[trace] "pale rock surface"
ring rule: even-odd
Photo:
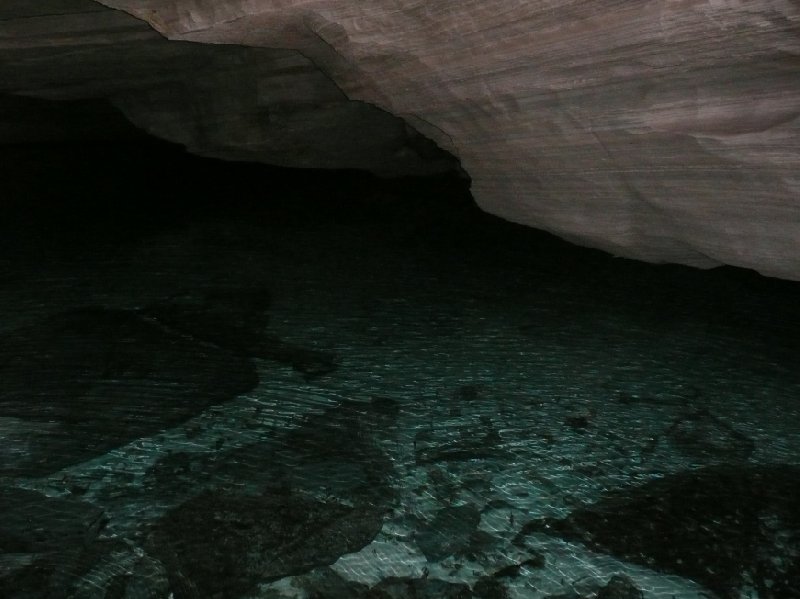
[[[473,180],[474,197],[484,209],[508,219],[548,230],[578,243],[598,247],[622,256],[708,267],[723,263],[756,269],[768,275],[800,280],[800,2],[789,0],[395,0],[101,0],[105,4],[141,18],[172,40],[296,50],[322,68],[348,97],[375,104],[399,116],[457,156]],[[232,136],[232,146],[248,142]]]
[[[764,274],[800,280],[800,4],[797,0],[391,0],[101,0],[13,0],[0,3],[0,93],[56,100],[108,98],[142,129],[205,155],[301,167],[362,168],[385,175],[438,173],[457,166],[418,131],[455,155],[473,180],[473,195],[484,210],[622,256],[707,267],[725,263],[756,269]],[[7,140],[47,135],[46,126],[21,126],[27,107],[0,97],[0,136]]]

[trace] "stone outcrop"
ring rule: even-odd
[[[349,99],[327,75],[297,50],[195,44],[168,41],[146,23],[123,12],[109,9],[90,0],[45,0],[31,4],[15,0],[0,5],[0,141],[76,138],[76,126],[62,132],[63,125],[49,125],[42,103],[23,104],[17,99],[2,98],[2,93],[52,100],[108,99],[135,124],[153,135],[181,144],[193,153],[232,160],[258,161],[288,167],[349,168],[365,169],[383,175],[427,175],[457,168],[457,161],[395,116],[366,103]],[[97,122],[91,123],[73,104],[66,120],[81,119],[81,124],[101,131],[118,129],[117,120],[108,108],[96,112]]]
[[[404,0],[377,0],[370,3],[335,0],[102,0],[103,4],[137,16],[172,41],[197,42],[183,59],[186,44],[165,44],[162,56],[106,63],[111,76],[135,68],[144,77],[166,77],[172,84],[115,98],[128,116],[154,133],[178,141],[201,153],[306,166],[334,166],[346,148],[361,157],[350,163],[384,172],[407,157],[419,168],[420,144],[395,142],[404,136],[378,124],[373,105],[397,116],[459,158],[473,181],[473,193],[481,208],[508,219],[551,231],[572,241],[628,257],[708,267],[724,263],[755,269],[769,275],[800,280],[800,5],[794,0],[591,0],[443,0],[433,3]],[[129,46],[152,34],[117,15],[103,13],[110,24],[94,33],[101,38],[112,24],[127,30]],[[53,37],[66,28],[63,20],[40,26]],[[315,109],[299,110],[298,96],[309,98]],[[261,113],[255,109],[263,101],[270,106]],[[119,52],[116,40],[107,52]]]

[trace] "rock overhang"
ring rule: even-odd
[[[119,93],[119,84],[108,92],[134,122],[202,154],[304,166],[338,167],[346,156],[350,166],[386,173],[450,169],[455,164],[436,151],[426,157],[420,132],[457,157],[472,179],[474,198],[483,209],[513,221],[547,230],[572,241],[628,257],[709,267],[726,263],[785,278],[800,279],[800,111],[800,35],[800,8],[795,1],[769,0],[748,3],[650,0],[640,3],[555,1],[523,3],[493,1],[439,2],[434,5],[383,0],[367,4],[310,0],[265,1],[107,0],[102,3],[134,17],[103,15],[126,33],[126,44],[160,44],[166,53],[143,78],[160,69],[171,84]],[[89,47],[121,48],[96,25]],[[80,38],[63,32],[71,18],[40,27],[45,40],[49,26],[64,39]],[[119,72],[104,75],[102,69],[93,76],[107,85]],[[192,60],[178,57],[177,47],[191,48]],[[18,82],[16,91],[31,92]]]

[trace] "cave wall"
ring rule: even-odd
[[[326,74],[295,49],[250,48],[238,45],[209,45],[168,41],[145,22],[122,11],[113,10],[89,0],[42,0],[36,3],[6,0],[0,5],[0,143],[15,141],[81,137],[74,126],[65,131],[46,126],[43,112],[54,113],[40,102],[23,102],[21,98],[73,101],[91,98],[108,98],[131,121],[152,135],[186,146],[192,153],[231,160],[259,161],[280,166],[365,169],[383,175],[416,175],[437,173],[457,168],[457,161],[430,142],[399,118],[365,102],[349,99]],[[118,129],[114,116],[97,112],[94,129]],[[85,118],[74,111],[73,105],[64,105],[65,118]]]
[[[126,65],[146,78],[162,77],[161,84],[113,93],[131,78],[112,65],[92,76],[99,94],[111,94],[130,118],[150,131],[205,154],[304,166],[336,166],[352,155],[351,165],[385,172],[424,172],[425,145],[412,131],[421,132],[458,157],[473,181],[473,195],[483,209],[513,221],[548,230],[570,240],[627,257],[708,267],[724,263],[751,268],[770,275],[800,280],[800,4],[795,0],[442,0],[428,3],[411,0],[338,1],[333,0],[102,0],[103,5],[128,12],[176,43],[157,42],[151,33],[113,13],[103,16],[127,31],[125,41],[109,39],[107,51],[161,44],[164,55],[129,53]],[[414,129],[379,122],[374,106],[401,117]],[[66,20],[41,25],[45,38],[64,31]],[[9,87],[31,93],[23,80]],[[96,35],[110,35],[108,26],[97,25]],[[38,60],[53,62],[45,52]]]
[[[757,269],[764,274],[800,279],[800,4],[795,0],[538,0],[443,0],[433,3],[410,0],[376,0],[368,3],[324,0],[102,0],[147,21],[170,39],[297,49],[324,69],[349,97],[373,103],[399,115],[458,156],[473,180],[473,193],[481,207],[504,218],[549,230],[576,242],[634,258],[709,266],[724,263]]]

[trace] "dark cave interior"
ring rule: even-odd
[[[800,285],[731,267],[704,270],[619,259],[486,214],[475,206],[462,173],[392,180],[357,171],[289,169],[191,156],[179,146],[147,137],[101,102],[35,105],[5,97],[0,107],[26,115],[0,144],[0,302],[4,340],[0,353],[0,593],[4,597],[456,598],[549,597],[597,598],[739,596],[800,597],[800,515],[793,497],[800,493]]]

